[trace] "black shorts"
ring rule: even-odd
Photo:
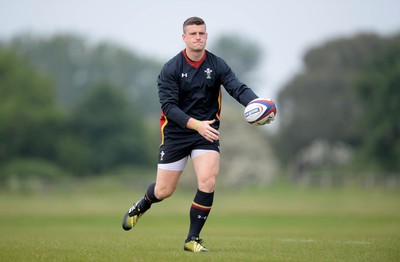
[[[194,138],[189,140],[187,138],[180,140],[175,140],[171,141],[166,139],[165,143],[160,146],[159,150],[158,163],[163,164],[172,163],[180,160],[190,155],[192,151],[196,149],[211,150],[217,151],[219,154],[220,148],[219,140],[215,141],[211,143],[200,135],[191,137]]]

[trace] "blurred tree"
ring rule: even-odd
[[[258,67],[262,53],[261,49],[257,43],[249,41],[248,39],[244,40],[242,37],[234,35],[223,35],[218,38],[211,48],[212,52],[224,59],[241,80],[246,83],[254,83],[255,72],[258,68]]]
[[[145,129],[143,121],[132,101],[124,93],[121,89],[109,84],[96,84],[73,111],[71,122],[71,135],[62,145],[62,162],[67,165],[75,164],[76,172],[81,174],[85,172],[95,173],[100,172],[123,165],[138,165],[145,166],[149,164],[151,157],[150,151],[148,145],[149,138]]]
[[[64,118],[56,105],[52,82],[50,78],[40,73],[35,69],[24,59],[19,56],[11,49],[0,47],[0,157],[0,165],[3,164],[13,158],[25,158],[30,157],[54,159],[55,152],[57,143]]]
[[[28,58],[31,63],[38,67],[43,71],[54,77],[55,81],[57,96],[60,104],[72,109],[82,96],[97,83],[102,82],[108,82],[126,91],[126,94],[142,98],[136,102],[149,109],[145,113],[159,113],[159,106],[157,97],[156,78],[161,68],[160,63],[148,58],[143,58],[137,55],[125,48],[113,43],[102,42],[96,45],[91,43],[84,37],[74,34],[58,34],[47,38],[36,35],[26,34],[21,34],[10,41],[8,45],[14,47],[19,53]]]
[[[296,158],[298,153],[314,141],[320,139],[333,143],[339,141],[349,145],[357,147],[361,142],[361,138],[355,124],[361,115],[361,106],[354,88],[354,81],[364,66],[372,57],[386,48],[396,37],[383,38],[373,34],[362,34],[351,38],[332,40],[321,46],[311,49],[305,54],[304,61],[305,66],[303,71],[292,79],[279,93],[278,101],[281,124],[277,134],[276,143],[280,158],[285,163],[292,163]]]
[[[363,113],[361,118],[359,130],[362,138],[361,154],[363,155],[365,161],[372,163],[387,171],[399,174],[400,170],[400,72],[400,35],[393,43],[393,44],[383,51],[378,53],[361,74],[360,78],[357,83],[357,89],[363,108]]]

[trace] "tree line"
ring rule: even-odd
[[[303,57],[304,66],[303,70],[292,78],[281,90],[278,97],[280,112],[281,125],[275,141],[275,146],[284,165],[293,165],[300,173],[305,169],[312,169],[329,165],[338,166],[344,163],[335,163],[333,156],[323,159],[324,152],[327,153],[328,149],[337,148],[338,159],[351,151],[352,158],[345,161],[347,165],[362,171],[372,170],[386,174],[400,175],[400,34],[384,37],[373,34],[360,34],[353,37],[335,39],[309,49]]]
[[[22,176],[34,173],[49,177],[57,174],[79,176],[97,174],[123,166],[154,167],[159,139],[158,126],[159,108],[155,81],[163,63],[139,55],[115,43],[92,43],[80,35],[63,34],[46,37],[24,34],[0,43],[0,181],[4,181],[9,176]],[[384,37],[373,34],[361,34],[347,38],[338,38],[309,49],[304,56],[304,68],[281,88],[277,100],[280,123],[279,130],[274,135],[265,134],[265,139],[273,142],[275,152],[283,167],[293,166],[299,170],[317,168],[321,166],[349,164],[365,169],[373,168],[382,172],[399,174],[400,144],[400,92],[400,35]],[[256,45],[225,36],[219,40],[214,48],[246,82],[253,77],[250,73],[258,63],[259,51]],[[331,156],[324,160],[312,158],[313,152],[322,145],[329,145],[336,150],[336,158]]]
[[[157,160],[157,150],[160,140],[158,122],[160,110],[158,99],[156,83],[157,76],[162,66],[162,62],[139,55],[128,49],[112,42],[91,43],[87,38],[73,34],[58,34],[47,37],[30,34],[22,34],[0,44],[0,165],[0,181],[4,181],[13,175],[21,178],[35,174],[42,177],[95,175],[124,167],[154,168]],[[235,49],[247,49],[248,42],[233,41]],[[238,59],[230,61],[236,67],[241,64]],[[247,70],[255,67],[257,59],[253,59],[253,64]],[[245,76],[246,70],[240,70]]]
[[[127,50],[112,44],[88,45],[83,38],[72,36],[56,36],[50,39],[42,39],[24,35],[14,39],[8,43],[1,43],[0,50],[0,177],[3,181],[9,176],[24,176],[31,174],[50,177],[58,174],[80,176],[99,173],[123,165],[148,166],[153,163],[154,149],[154,132],[149,130],[148,117],[154,118],[156,109],[155,102],[149,99],[149,93],[156,93],[153,82],[145,82],[143,78],[149,79],[148,74],[155,74],[159,67],[158,63],[137,58]]]

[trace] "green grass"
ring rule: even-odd
[[[194,194],[179,191],[171,198],[154,206],[141,220],[136,228],[128,232],[123,231],[120,224],[124,213],[131,203],[144,193],[125,190],[119,191],[87,192],[20,195],[16,194],[0,194],[0,261],[261,261],[400,261],[400,193],[396,191],[349,189],[308,189],[277,185],[266,188],[257,188],[216,192],[214,207],[202,235],[209,253],[194,254],[183,251],[183,241],[187,234],[189,219],[187,214]]]

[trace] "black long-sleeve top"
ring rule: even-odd
[[[212,126],[218,130],[220,123],[221,101],[222,101],[221,84],[225,88],[228,93],[245,107],[252,100],[258,97],[251,89],[241,82],[238,79],[234,73],[224,60],[215,55],[210,52],[206,51],[202,59],[196,62],[190,60],[186,55],[185,49],[164,65],[159,76],[157,81],[159,98],[161,105],[160,127],[162,135],[162,140],[169,139],[182,138],[195,132],[185,127],[190,117],[200,120],[217,120]]]

